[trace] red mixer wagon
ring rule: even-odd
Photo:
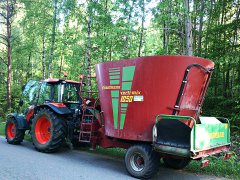
[[[98,145],[104,148],[118,147],[126,148],[125,163],[127,171],[133,176],[139,178],[149,178],[157,172],[161,157],[166,166],[177,169],[185,168],[191,160],[200,160],[210,155],[226,152],[225,159],[230,156],[228,152],[230,144],[230,125],[228,120],[224,118],[206,117],[200,117],[202,105],[214,66],[212,61],[201,58],[185,56],[151,56],[96,64],[95,67],[99,98],[83,97],[83,76],[79,82],[62,79],[50,79],[39,82],[29,82],[22,93],[30,99],[31,106],[22,114],[20,112],[9,114],[6,125],[6,137],[8,142],[12,144],[19,144],[23,139],[25,130],[30,130],[35,148],[44,152],[56,151],[64,141],[81,142],[91,143],[93,149]],[[208,165],[208,161],[203,160],[202,166]],[[20,100],[20,107],[24,107],[24,101]]]

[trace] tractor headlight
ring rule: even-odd
[[[156,125],[154,125],[152,131],[153,142],[156,142],[157,140],[157,129]]]

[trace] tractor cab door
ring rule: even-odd
[[[40,89],[41,83],[42,82],[38,81],[30,80],[23,88],[22,95],[21,99],[19,103],[20,107],[19,110],[19,116],[23,116],[24,117],[28,120],[31,118],[34,112],[34,107],[37,103],[38,95]]]
[[[39,91],[41,85],[39,81],[30,80],[25,86],[23,91],[22,96],[23,103],[29,106],[30,105],[36,105],[36,103]]]

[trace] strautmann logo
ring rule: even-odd
[[[136,91],[132,91],[132,84],[134,76],[135,70],[135,66],[127,66],[122,68],[118,67],[114,68],[109,68],[109,72],[110,86],[103,86],[102,89],[105,90],[111,90],[112,108],[113,112],[114,124],[114,129],[123,129],[124,127],[125,120],[129,103],[131,103],[134,101],[143,101],[143,96],[141,95],[141,91],[137,90]],[[120,128],[119,125],[119,120],[120,122]]]

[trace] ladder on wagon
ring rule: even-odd
[[[80,142],[92,143],[93,150],[94,148],[95,150],[95,145],[97,140],[96,127],[94,127],[94,122],[96,119],[96,109],[97,103],[99,99],[95,99],[91,97],[86,98],[82,98],[82,93],[95,94],[99,92],[91,91],[82,91],[82,88],[80,88],[80,95],[83,103],[82,106],[82,118],[80,122],[79,143]],[[83,82],[83,77],[82,75],[81,82],[82,84]]]
[[[96,111],[95,108],[96,108],[96,104],[98,100],[96,100],[92,98],[88,98],[84,101],[86,101],[84,104],[83,109],[82,120],[81,118],[80,128],[79,141],[82,142],[86,142],[90,143],[93,139],[94,137],[95,139],[96,133],[94,127],[94,123]]]

